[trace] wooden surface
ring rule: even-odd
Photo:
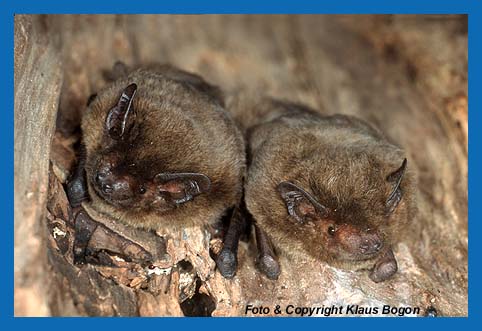
[[[15,198],[14,205],[15,231],[15,312],[24,315],[44,315],[50,312],[46,299],[47,290],[43,285],[47,279],[46,264],[45,208],[45,202],[47,197],[50,142],[55,128],[55,120],[62,83],[62,70],[58,53],[58,38],[48,38],[49,28],[45,25],[47,20],[16,16],[15,21],[15,50],[14,73],[15,87],[14,172],[15,176],[14,181]]]
[[[467,20],[465,16],[237,16],[168,16],[16,16],[15,22],[15,300],[16,315],[180,315],[184,314],[243,315],[246,304],[270,306],[291,304],[307,306],[360,304],[366,306],[420,306],[423,312],[430,306],[435,307],[440,315],[467,315],[467,51]],[[69,254],[52,232],[56,225],[71,236],[71,221],[60,182],[64,182],[73,162],[72,142],[77,138],[75,130],[88,97],[104,84],[103,74],[117,59],[133,65],[155,62],[166,62],[200,74],[229,93],[242,89],[255,91],[307,104],[325,113],[344,113],[358,116],[376,125],[407,150],[410,165],[417,170],[419,185],[419,214],[412,227],[412,235],[395,249],[401,271],[392,280],[381,284],[373,284],[364,273],[342,271],[310,261],[288,261],[281,256],[283,273],[276,283],[258,274],[253,263],[255,252],[251,242],[241,244],[239,272],[233,281],[224,280],[215,269],[205,243],[207,234],[201,229],[188,229],[188,242],[178,234],[164,234],[172,264],[168,285],[153,286],[150,279],[148,289],[136,288],[131,282],[112,276],[120,270],[108,271],[90,265],[78,268],[69,263]],[[46,208],[49,154],[52,162],[49,198],[50,208]],[[190,271],[183,270],[183,259],[194,266]],[[54,140],[55,113],[58,108],[57,134]],[[196,261],[197,253],[208,258]]]

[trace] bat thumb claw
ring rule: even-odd
[[[216,264],[223,277],[229,279],[233,278],[236,272],[237,266],[237,259],[235,254],[231,251],[227,249],[223,249],[218,256],[216,260]]]

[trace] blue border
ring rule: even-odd
[[[12,174],[4,176],[3,185],[1,185],[1,200],[3,204],[2,208],[3,214],[1,225],[1,237],[0,241],[3,260],[5,264],[0,277],[1,289],[2,296],[0,300],[0,319],[4,319],[5,313],[9,316],[13,316],[13,265],[14,261],[13,254],[13,244],[14,226],[13,222],[14,214],[14,199],[13,195],[14,187],[14,152],[13,148],[14,144],[14,119],[13,115],[14,93],[13,56],[14,34],[14,22],[13,15],[6,11],[2,7],[0,22],[0,29],[5,52],[2,51],[0,65],[3,78],[0,81],[0,89],[5,91],[4,98],[1,98],[1,106],[4,110],[1,115],[2,119],[0,122],[1,127],[0,132],[1,150],[4,157],[4,162],[0,162],[0,171],[5,174]]]
[[[307,13],[369,14],[381,13],[418,14],[427,13],[446,14],[466,13],[471,6],[477,2],[476,0],[440,0],[436,1],[419,0],[397,1],[375,0],[309,1],[293,1],[281,0],[275,1],[271,0],[265,1],[254,0],[222,1],[218,0],[206,1],[186,0],[155,4],[150,1],[107,0],[103,1],[88,0],[76,3],[69,1],[56,0],[44,1],[27,1],[15,1],[15,5],[11,6],[14,12],[27,14],[68,13],[86,14],[91,13],[105,14],[114,13],[130,13],[134,14],[151,13],[196,14],[208,14],[212,13],[223,14],[247,13],[270,14],[298,13],[302,14]]]
[[[481,116],[476,109],[480,108],[481,98],[481,63],[482,55],[480,50],[482,17],[480,1],[455,0],[428,0],[382,1],[340,0],[327,3],[323,2],[291,1],[241,1],[182,1],[154,4],[145,0],[127,1],[123,0],[111,1],[88,0],[75,2],[58,0],[42,1],[10,1],[0,0],[0,33],[3,46],[0,64],[2,76],[0,90],[4,92],[0,100],[3,111],[0,131],[2,151],[1,173],[7,174],[1,182],[1,200],[3,204],[3,222],[0,230],[1,263],[5,266],[0,269],[0,324],[17,328],[36,328],[49,327],[51,323],[62,323],[62,327],[75,328],[83,328],[95,324],[100,327],[106,324],[131,328],[154,327],[158,328],[197,327],[208,327],[212,322],[232,329],[234,321],[237,327],[266,327],[271,326],[285,328],[312,326],[321,327],[342,326],[359,328],[374,327],[406,328],[415,325],[429,328],[453,328],[460,323],[465,328],[480,323],[480,286],[478,280],[480,275],[481,245],[479,240],[481,216],[480,209],[475,209],[478,198],[482,196],[479,171],[480,167]],[[469,124],[469,169],[476,169],[470,172],[469,191],[469,206],[470,234],[471,238],[469,260],[470,269],[469,318],[405,319],[375,319],[297,319],[290,318],[278,319],[210,319],[137,319],[125,318],[121,320],[97,318],[72,320],[68,318],[59,319],[13,318],[13,142],[14,135],[13,104],[13,13],[180,13],[313,13],[364,14],[382,13],[425,14],[464,13],[469,14],[469,100],[471,110]]]

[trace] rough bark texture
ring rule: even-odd
[[[58,54],[59,40],[49,33],[52,29],[49,19],[42,17],[32,18],[18,15],[15,19],[15,51],[14,71],[15,89],[14,170],[15,176],[14,181],[15,199],[14,206],[15,228],[15,313],[21,315],[49,315],[49,308],[45,299],[47,295],[46,289],[43,285],[46,279],[46,255],[45,206],[48,190],[48,178],[50,143],[55,127],[55,121],[62,82],[62,67]]]
[[[247,304],[268,306],[285,305],[307,306],[360,304],[366,306],[418,306],[424,312],[430,307],[435,307],[439,315],[467,315],[467,129],[467,16],[159,16],[15,16],[15,315],[142,315],[243,315]],[[313,261],[289,261],[281,255],[282,274],[278,281],[270,281],[255,270],[253,237],[240,245],[238,275],[232,280],[222,279],[210,255],[220,249],[220,240],[211,240],[207,229],[186,229],[181,233],[148,233],[123,227],[93,212],[86,203],[83,208],[97,221],[89,223],[68,206],[63,185],[74,164],[79,120],[88,97],[104,84],[104,74],[117,59],[131,65],[153,62],[167,62],[202,75],[228,92],[243,89],[263,91],[272,96],[305,103],[325,113],[342,113],[356,115],[376,125],[407,150],[411,166],[417,170],[420,192],[418,201],[419,215],[412,226],[410,238],[394,248],[400,271],[392,280],[379,284],[370,281],[366,273],[341,271]],[[89,245],[97,249],[89,264],[75,266],[72,259],[74,229],[91,229],[93,236]],[[139,259],[131,262],[115,251],[127,251]]]

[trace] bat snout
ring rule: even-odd
[[[123,200],[128,198],[132,196],[132,192],[131,185],[128,178],[121,177],[115,176],[111,173],[101,172],[103,171],[98,171],[94,177],[94,181],[97,188],[102,194],[107,196],[115,200]]]
[[[360,246],[360,252],[365,255],[371,255],[379,252],[383,247],[383,243],[379,237],[379,236],[375,234],[373,235],[368,235],[363,238],[361,243]]]

